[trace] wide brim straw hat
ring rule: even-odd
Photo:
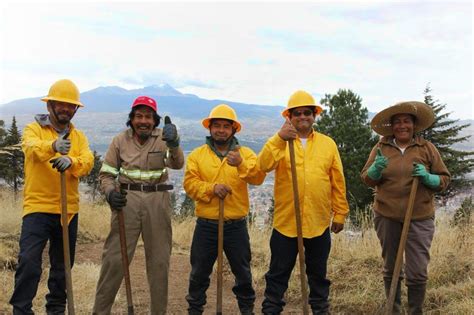
[[[381,111],[374,116],[371,122],[371,128],[377,133],[383,136],[389,136],[393,135],[391,119],[394,115],[401,114],[409,114],[416,117],[414,132],[420,132],[430,127],[433,123],[435,119],[434,113],[431,107],[422,102],[416,101],[407,101],[403,102],[400,102]]]

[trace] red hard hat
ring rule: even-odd
[[[139,97],[135,99],[132,105],[132,109],[137,106],[142,105],[147,106],[151,108],[156,112],[157,112],[157,104],[155,100],[149,97],[145,96],[139,96]]]

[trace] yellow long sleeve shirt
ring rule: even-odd
[[[305,148],[299,138],[294,141],[295,157],[299,194],[300,211],[302,220],[303,237],[312,238],[320,235],[329,227],[332,216],[335,223],[344,223],[349,210],[346,198],[346,190],[342,164],[337,147],[334,141],[329,137],[317,132],[312,132],[308,138]],[[258,157],[258,165],[263,172],[275,171],[274,199],[275,203],[273,225],[276,230],[288,237],[297,237],[296,223],[289,151],[289,145],[276,134],[267,141]]]
[[[48,161],[61,155],[52,149],[52,143],[57,139],[58,133],[50,126],[42,126],[37,122],[33,122],[25,127],[22,139],[22,147],[25,157],[24,167],[25,175],[23,216],[28,214],[37,212],[59,214],[61,213],[61,201],[60,174],[57,170],[52,168],[52,164]],[[71,150],[68,155],[72,161],[72,166],[65,172],[66,178],[68,213],[71,215],[77,213],[79,209],[79,194],[78,189],[79,181],[79,177],[87,175],[93,167],[94,158],[85,135],[71,124],[70,129]]]
[[[245,147],[240,147],[240,154],[243,160],[239,167],[234,167],[227,164],[227,158],[220,159],[211,149],[207,143],[197,148],[190,153],[187,158],[184,180],[183,186],[186,192],[195,202],[195,216],[208,219],[219,219],[219,198],[213,194],[215,184],[225,184],[231,187],[233,194],[228,194],[224,201],[224,220],[235,219],[245,217],[249,211],[248,184],[259,185],[262,183],[265,177],[265,173],[260,171],[256,166],[257,158],[256,154],[249,148]]]

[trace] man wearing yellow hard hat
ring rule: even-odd
[[[61,210],[60,172],[65,172],[67,192],[67,204],[69,224],[69,240],[71,267],[74,262],[75,247],[77,235],[79,200],[78,186],[80,177],[88,174],[92,168],[94,159],[85,135],[74,127],[71,121],[79,107],[83,107],[78,89],[72,81],[63,78],[52,85],[47,96],[41,99],[47,103],[48,114],[40,114],[35,117],[36,121],[27,125],[23,132],[22,147],[25,157],[24,167],[25,173],[23,216],[19,247],[18,265],[15,276],[15,284],[10,303],[13,307],[13,314],[32,314],[32,301],[35,297],[42,270],[42,253],[49,240],[49,256],[50,266],[48,282],[49,292],[46,296],[46,313],[51,314],[64,314],[66,302],[66,289],[62,239]]]
[[[274,198],[275,202],[272,237],[270,241],[271,259],[269,270],[265,275],[266,285],[261,311],[265,314],[280,314],[285,304],[283,297],[288,285],[288,281],[295,264],[298,251],[297,242],[297,233],[288,141],[293,140],[294,145],[301,220],[305,255],[306,273],[310,290],[309,295],[309,303],[314,314],[329,314],[329,293],[330,281],[326,278],[327,264],[331,243],[330,232],[339,233],[343,228],[344,222],[349,210],[346,198],[346,190],[342,164],[336,144],[331,138],[312,129],[316,116],[322,112],[322,108],[316,104],[312,96],[304,91],[296,91],[289,99],[287,108],[282,112],[285,122],[279,131],[267,141],[258,157],[258,165],[262,171],[268,172],[275,170]]]
[[[189,305],[188,314],[202,314],[206,299],[206,291],[209,286],[212,269],[217,256],[219,205],[219,199],[224,199],[224,251],[235,277],[234,291],[241,314],[253,314],[255,294],[252,284],[252,278],[250,266],[251,254],[246,218],[249,212],[248,184],[261,185],[266,175],[256,167],[257,155],[249,148],[240,146],[235,134],[241,130],[241,125],[233,108],[225,104],[220,104],[212,109],[209,116],[202,121],[202,125],[211,132],[205,144],[197,148],[190,153],[187,159],[183,186],[186,192],[195,202],[195,212],[197,219],[191,249],[191,261],[192,269],[190,275],[188,294],[186,298]]]

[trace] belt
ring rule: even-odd
[[[229,219],[224,221],[224,224],[230,224],[240,222],[245,220],[247,218],[245,217],[241,217],[243,218],[233,219]],[[218,224],[219,220],[213,219],[202,218],[198,217],[197,220],[198,221],[205,222],[209,223]]]
[[[138,184],[136,183],[126,184],[123,183],[120,185],[121,189],[136,191],[149,192],[166,191],[171,190],[173,189],[173,185],[167,184],[158,184],[152,185]]]

